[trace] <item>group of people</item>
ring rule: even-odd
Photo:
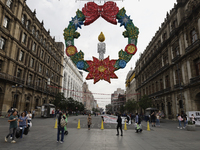
[[[188,124],[187,115],[185,114],[181,114],[183,115],[178,114],[177,116],[178,122],[178,127],[176,128],[181,129],[185,129],[187,124]],[[192,113],[190,119],[193,125],[194,123],[195,125],[195,118],[193,114]],[[182,127],[182,123],[183,121],[183,125]]]
[[[159,112],[155,113],[154,110],[149,116],[150,120],[152,124],[152,127],[160,126],[160,122],[161,116]]]
[[[7,142],[9,137],[10,137],[11,141],[11,143],[16,143],[15,139],[16,131],[18,127],[22,129],[22,131],[20,137],[21,139],[23,136],[25,128],[29,127],[32,119],[32,115],[30,110],[27,115],[26,112],[22,112],[21,115],[22,116],[19,116],[17,111],[16,109],[12,109],[12,113],[11,111],[10,114],[8,121],[10,125],[9,126],[9,133],[5,138],[5,142]]]

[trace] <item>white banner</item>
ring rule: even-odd
[[[118,116],[108,115],[102,115],[104,118],[104,123],[116,123],[117,125],[117,120]],[[121,117],[122,119],[122,124],[124,124],[125,123],[126,117]],[[128,124],[131,124],[131,120],[130,120]]]
[[[187,113],[186,111],[188,121],[191,119],[192,115],[192,113],[195,118],[195,123],[196,125],[200,125],[200,111],[188,111]]]

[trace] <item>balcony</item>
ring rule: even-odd
[[[198,48],[200,45],[200,40],[198,40],[196,41],[185,49],[185,53],[187,53],[193,50],[194,49]]]
[[[172,62],[175,62],[182,56],[179,54],[175,56],[172,60]]]
[[[27,82],[27,87],[33,89],[34,89],[34,84],[28,83]]]
[[[9,75],[4,73],[0,73],[0,79],[4,79],[5,81],[9,81],[13,82],[17,84],[24,84],[24,80],[21,79],[17,77]]]
[[[196,77],[190,79],[190,84],[194,84],[195,83],[200,82],[200,75]]]
[[[167,87],[169,88],[164,89],[164,93],[170,92],[171,91],[171,87]]]

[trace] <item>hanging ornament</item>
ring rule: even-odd
[[[118,70],[118,69],[122,69],[126,67],[126,65],[130,60],[137,50],[137,40],[139,32],[139,29],[135,26],[130,18],[130,16],[126,15],[126,11],[123,7],[120,11],[115,2],[109,1],[104,4],[100,6],[93,2],[89,2],[85,4],[81,11],[77,9],[76,15],[69,23],[68,27],[64,29],[64,36],[66,47],[66,53],[71,59],[77,67],[78,69],[83,70],[89,73],[85,79],[94,79],[94,84],[100,80],[104,80],[110,83],[110,78],[118,78],[114,72]],[[74,39],[77,39],[81,34],[75,31],[83,25],[89,25],[100,17],[104,18],[107,22],[117,25],[117,19],[120,24],[120,28],[122,25],[126,29],[123,33],[123,37],[128,38],[128,43],[125,47],[124,51],[122,50],[118,51],[119,59],[117,60],[110,60],[108,56],[106,59],[98,59],[93,56],[93,61],[89,60],[84,60],[84,53],[81,51],[78,52],[76,47],[74,45]],[[106,39],[102,32],[98,38],[101,43]],[[104,47],[98,46],[99,50]]]

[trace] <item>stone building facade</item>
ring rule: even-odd
[[[89,89],[88,85],[85,81],[83,84],[83,104],[86,110],[92,110],[93,107],[94,109],[95,102],[93,101],[95,101],[94,97],[92,93]]]
[[[36,17],[36,11],[32,12],[26,4],[26,0],[20,0],[16,1],[10,0],[1,0],[0,3],[0,112],[2,115],[6,113],[10,107],[17,108],[19,112],[32,110],[38,106],[40,106],[44,103],[49,103],[54,97],[56,93],[60,91],[62,84],[63,63],[64,47],[63,43],[59,42],[55,42],[55,39],[50,36],[50,31],[46,31],[43,25],[43,20],[41,23]]]
[[[68,98],[70,97],[77,101],[82,103],[82,94],[83,78],[82,71],[81,73],[69,57],[65,55],[64,61],[63,78],[63,86],[62,90],[64,94],[65,97]]]
[[[126,83],[125,81],[126,85],[126,98],[127,102],[129,100],[133,100],[133,98],[136,102],[137,98],[136,87],[135,70],[132,70],[132,67],[131,69],[128,73],[126,77]]]
[[[115,113],[120,111],[120,107],[121,105],[125,105],[126,99],[125,95],[125,91],[123,89],[119,88],[118,87],[116,91],[113,91],[115,92],[111,94],[111,98],[112,112]]]
[[[145,51],[141,55],[139,59],[136,63],[135,72],[136,70],[136,91],[140,93],[137,98],[138,100],[145,94],[149,96],[153,101],[153,105],[165,113],[165,116],[170,119],[175,118],[178,113],[184,113],[188,111],[195,111],[200,110],[200,0],[177,0],[177,2],[169,13],[167,13],[165,20],[150,42]]]

